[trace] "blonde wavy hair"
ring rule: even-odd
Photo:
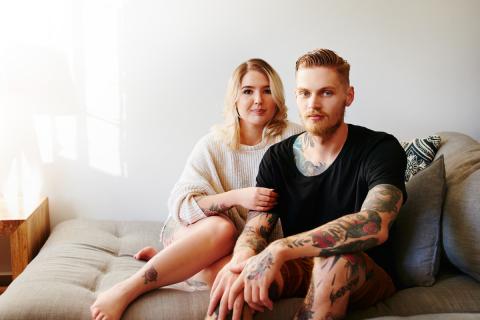
[[[240,143],[240,123],[237,111],[236,104],[239,94],[242,79],[248,71],[257,71],[263,74],[268,78],[272,97],[276,105],[276,111],[273,117],[265,127],[263,133],[263,139],[272,137],[273,138],[281,134],[287,125],[287,108],[285,104],[284,91],[282,82],[276,71],[265,61],[261,59],[250,59],[237,67],[230,78],[226,93],[224,107],[224,122],[214,127],[214,131],[217,132],[227,145],[234,150],[238,150]]]

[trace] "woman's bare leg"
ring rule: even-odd
[[[92,319],[101,319],[106,316],[110,320],[115,320],[119,319],[128,305],[140,295],[150,290],[186,280],[218,260],[230,254],[233,249],[237,235],[237,231],[231,222],[222,217],[214,216],[199,221],[188,227],[188,231],[173,243],[158,253],[151,259],[135,274],[99,295],[97,299],[91,308]]]

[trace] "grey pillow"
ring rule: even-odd
[[[442,155],[429,166],[412,177],[406,185],[408,200],[401,209],[393,227],[391,236],[394,250],[396,281],[397,287],[424,286],[433,285],[439,266],[440,259],[441,225],[441,217],[443,201],[446,188],[444,160]]]

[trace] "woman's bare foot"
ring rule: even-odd
[[[146,247],[145,247],[136,253],[133,257],[138,260],[148,261],[159,252],[153,247],[148,246]]]
[[[129,290],[124,282],[121,282],[107,290],[103,292],[99,295],[94,303],[90,308],[91,314],[93,320],[100,320],[104,319],[113,320],[119,320],[126,308],[134,298],[131,295],[131,290]]]

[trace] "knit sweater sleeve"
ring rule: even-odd
[[[215,190],[219,184],[219,180],[213,159],[210,151],[211,149],[212,139],[211,135],[207,135],[198,142],[193,149],[188,159],[180,178],[173,188],[168,200],[168,207],[170,215],[181,224],[186,225],[192,224],[206,217],[202,210],[198,205],[195,199],[196,196],[212,195],[217,193],[222,190]]]

